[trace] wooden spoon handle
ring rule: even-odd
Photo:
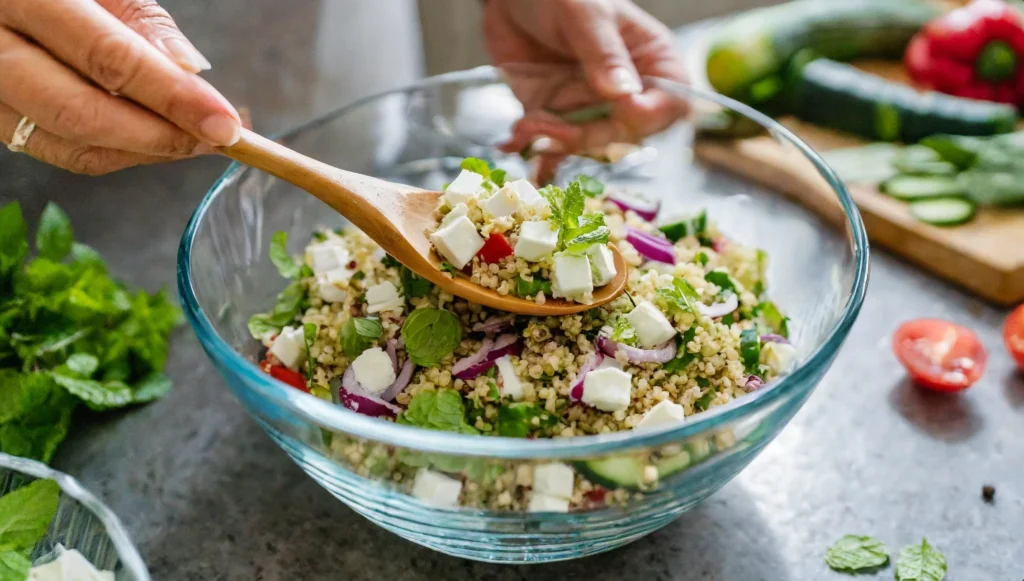
[[[261,170],[293,184],[323,199],[319,192],[330,191],[336,182],[337,169],[329,165],[299,153],[243,127],[240,139],[236,144],[218,149],[222,154],[251,167]]]

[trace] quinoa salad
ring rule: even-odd
[[[630,270],[627,292],[605,305],[563,317],[517,316],[492,310],[448,294],[383,253],[368,237],[354,229],[316,231],[301,257],[288,255],[286,232],[273,235],[270,258],[290,283],[269,311],[250,318],[250,333],[267,348],[259,367],[288,386],[365,415],[420,428],[486,436],[557,438],[661,429],[762,388],[794,368],[797,353],[788,340],[788,320],[765,295],[766,254],[731,241],[702,212],[678,219],[658,219],[658,205],[631,193],[608,191],[594,179],[581,176],[564,190],[548,186],[546,199],[580,195],[584,214],[601,216],[601,235],[618,248]],[[389,480],[426,504],[445,508],[464,507],[551,512],[581,510],[619,502],[707,456],[709,450],[671,445],[645,456],[569,463],[474,465],[464,459],[413,453],[333,434],[327,445],[332,456],[351,465],[360,476]],[[546,279],[548,264],[488,263],[475,256],[467,264],[481,283],[507,292]],[[547,290],[531,290],[524,295],[543,300]]]

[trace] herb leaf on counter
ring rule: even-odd
[[[922,539],[921,543],[907,546],[901,550],[896,561],[895,576],[898,581],[942,581],[945,577],[947,570],[947,565],[945,556],[930,545],[926,539]]]
[[[829,548],[825,557],[826,564],[834,570],[848,572],[859,572],[884,566],[889,560],[888,550],[882,542],[870,536],[846,535]]]

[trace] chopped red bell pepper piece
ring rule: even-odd
[[[268,365],[263,369],[274,378],[304,392],[309,393],[309,389],[304,375],[280,365]]]
[[[483,246],[477,254],[483,261],[490,263],[495,263],[513,254],[513,249],[506,238],[501,233],[492,233],[488,238]]]
[[[919,86],[962,97],[1024,105],[1024,21],[1018,11],[1009,3],[1002,0],[975,0],[970,4],[947,13],[926,25],[911,41],[904,56],[904,62],[911,79]]]

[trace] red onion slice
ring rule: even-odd
[[[667,239],[662,239],[634,228],[628,228],[626,238],[628,242],[634,246],[639,254],[645,258],[652,261],[672,264],[676,263],[675,249]]]
[[[363,391],[356,380],[353,368],[349,366],[343,376],[341,385],[339,389],[339,397],[342,404],[347,408],[357,413],[373,417],[394,417],[403,412],[402,408]]]
[[[644,220],[649,222],[654,220],[658,213],[661,204],[660,200],[651,201],[640,197],[621,194],[612,194],[606,199],[619,207],[623,212],[632,211]]]
[[[631,363],[665,363],[675,358],[677,351],[677,347],[674,339],[668,341],[662,346],[655,349],[642,349],[622,344],[600,335],[597,340],[597,345],[600,350],[610,357],[615,357],[616,353],[621,350],[625,352],[627,360]]]
[[[715,252],[720,254],[724,252],[728,249],[729,245],[729,240],[724,237],[718,237],[712,241],[712,248]]]
[[[397,341],[394,339],[392,339],[387,342],[386,353],[391,360],[395,372],[397,375],[399,368],[397,354],[396,349]]]
[[[465,380],[472,379],[487,371],[494,366],[497,360],[506,355],[520,355],[522,348],[522,344],[517,336],[510,334],[503,334],[498,337],[490,348],[489,352],[485,354],[482,360],[475,364],[458,372],[453,369],[453,375],[457,378]]]
[[[480,363],[485,359],[492,348],[494,343],[491,338],[485,338],[477,352],[454,363],[451,370],[452,374],[457,377],[471,367]]]
[[[749,375],[743,387],[744,391],[748,392],[752,392],[757,390],[764,386],[764,382],[760,377],[756,375]]]
[[[512,325],[515,319],[515,315],[506,315],[508,316],[491,317],[474,325],[471,330],[474,332],[482,332],[490,334],[497,333],[504,330]]]
[[[788,345],[791,344],[789,340],[782,336],[777,334],[765,334],[760,336],[760,340],[764,343],[776,343]]]
[[[714,318],[723,317],[735,311],[739,306],[739,299],[735,293],[730,293],[728,297],[724,302],[714,304],[710,306],[703,305],[702,303],[696,303],[699,311],[704,315],[710,318]]]
[[[410,358],[407,358],[403,366],[394,383],[381,395],[381,399],[388,402],[393,401],[398,394],[407,387],[410,382],[415,369],[415,365]]]
[[[602,352],[594,351],[583,366],[579,371],[575,380],[571,386],[570,391],[570,399],[573,401],[580,401],[582,400],[585,377],[589,372],[595,369],[600,365],[604,358]]]

